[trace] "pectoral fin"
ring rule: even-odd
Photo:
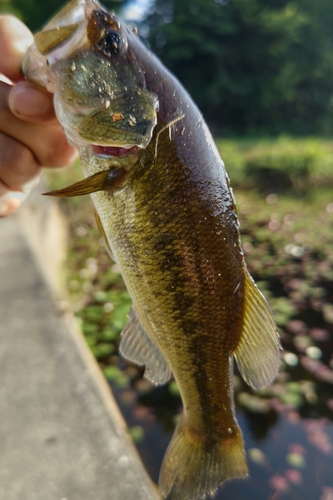
[[[102,223],[100,218],[96,210],[97,209],[94,210],[97,226],[101,235],[103,239],[104,244],[107,251],[112,260],[115,262],[115,261],[109,242]]]
[[[239,343],[234,353],[239,370],[243,378],[247,384],[256,389],[269,385],[275,377],[278,371],[280,358],[279,354],[281,348],[277,329],[271,311],[265,299],[256,286],[250,275],[246,271],[245,286],[245,304],[244,325],[242,335]]]
[[[42,194],[57,197],[69,197],[80,196],[100,191],[106,191],[111,192],[121,187],[126,174],[122,169],[114,168],[107,170],[98,172],[84,179],[65,188],[45,193]]]
[[[171,370],[167,361],[163,354],[150,338],[140,323],[138,319],[134,308],[132,307],[129,315],[129,319],[122,332],[122,336],[119,348],[120,352],[125,358],[134,363],[140,365],[145,365],[146,367],[144,375],[146,378],[156,385],[164,384],[171,378]]]

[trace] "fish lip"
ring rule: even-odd
[[[95,156],[106,158],[123,158],[130,155],[136,154],[140,151],[140,147],[136,145],[128,147],[122,146],[113,146],[107,145],[109,146],[96,145],[92,144],[90,148],[91,153]]]

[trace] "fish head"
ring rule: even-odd
[[[145,149],[151,140],[154,128],[157,122],[158,99],[155,93],[147,89],[144,70],[131,41],[136,36],[124,23],[94,0],[73,0],[67,5],[37,34],[22,63],[22,72],[30,80],[54,93],[54,103],[57,116],[63,127],[70,143],[79,148],[89,148],[97,154],[109,154],[124,155],[129,151]]]

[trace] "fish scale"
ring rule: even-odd
[[[141,166],[143,172],[137,171],[132,183],[123,194],[124,204],[110,212],[110,200],[103,194],[94,194],[104,201],[95,201],[96,206],[103,205],[100,211],[106,214],[105,224],[110,235],[110,241],[117,241],[119,248],[113,248],[117,260],[144,327],[166,354],[179,385],[188,422],[198,434],[229,435],[228,430],[236,428],[235,419],[232,408],[223,404],[231,398],[231,375],[230,358],[242,329],[243,311],[243,299],[239,290],[238,305],[233,297],[232,308],[228,304],[238,283],[243,280],[242,253],[239,247],[238,224],[231,226],[234,234],[226,240],[217,238],[212,228],[216,223],[216,216],[211,217],[211,211],[203,212],[196,186],[192,195],[191,189],[186,189],[189,209],[184,212],[182,196],[172,196],[173,206],[161,187],[165,185],[164,164],[170,165],[168,175],[181,185],[179,190],[183,191],[183,179],[178,175],[182,165],[174,158],[166,158],[160,149],[156,163]],[[157,239],[160,234],[172,236],[171,253],[156,249]],[[114,238],[113,234],[119,232],[118,227],[129,227],[125,220],[137,212],[138,214],[126,234],[127,244],[120,238]],[[156,204],[163,215],[163,228],[153,223],[147,228],[151,212],[155,218]],[[137,263],[140,273],[133,274],[133,252],[141,257]],[[192,231],[188,228],[199,227],[197,239],[193,238]],[[193,369],[189,370],[183,361],[191,358]],[[210,272],[215,277],[214,285],[206,279]],[[223,226],[229,212],[224,210],[224,217],[218,223]],[[151,182],[148,190],[146,179],[149,175]],[[144,202],[141,207],[136,201],[137,197]],[[205,412],[194,411],[200,407],[206,408]],[[206,243],[204,250],[200,249],[202,240]],[[229,263],[238,259],[238,265]],[[189,265],[189,252],[193,263]],[[187,285],[195,281],[196,287]],[[238,252],[234,251],[234,243],[238,248]],[[227,384],[223,385],[222,380],[227,380]],[[170,156],[170,148],[165,149]],[[210,334],[218,331],[218,336]],[[155,188],[159,185],[159,193]]]
[[[74,196],[91,194],[95,206],[97,224],[110,254],[119,266],[133,303],[120,343],[120,351],[125,358],[145,367],[145,376],[156,385],[168,382],[172,372],[179,386],[184,409],[163,461],[159,483],[162,496],[171,500],[202,500],[214,494],[218,486],[231,479],[246,477],[248,473],[242,435],[236,419],[233,398],[233,356],[245,381],[253,388],[263,387],[272,381],[278,371],[280,346],[277,330],[268,305],[248,273],[241,246],[235,202],[228,177],[208,129],[199,111],[181,85],[140,41],[133,31],[94,0],[72,0],[36,37],[23,62],[23,71],[27,78],[55,93],[55,109],[70,142],[77,146],[86,178],[66,188],[48,194],[55,196]]]

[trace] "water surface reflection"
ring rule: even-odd
[[[216,496],[216,500],[288,500],[333,500],[333,422],[326,418],[301,418],[297,412],[290,410],[280,413],[272,412],[268,415],[255,414],[238,409],[237,417],[245,439],[250,475],[248,480],[231,481],[223,486]],[[113,387],[118,402],[129,427],[134,429],[138,426],[143,429],[143,438],[136,446],[152,479],[157,482],[162,459],[173,432],[173,416],[177,409],[176,401],[165,388],[158,388],[147,394],[138,398],[138,406],[134,409],[127,392]],[[161,402],[156,412],[156,401]],[[155,406],[155,416],[151,406]]]

